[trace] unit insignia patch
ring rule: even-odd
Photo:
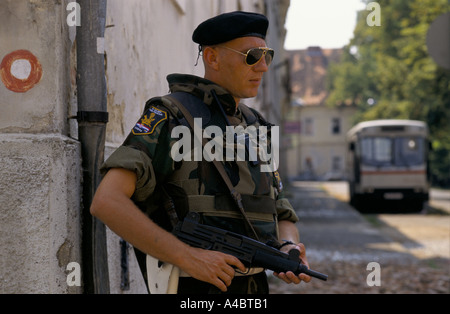
[[[155,130],[158,124],[162,123],[163,121],[167,120],[167,112],[158,109],[154,107],[150,107],[145,114],[137,123],[132,130],[133,135],[148,135],[152,134]]]

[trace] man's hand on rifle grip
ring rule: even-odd
[[[294,284],[298,284],[302,282],[303,281],[307,283],[309,283],[310,282],[312,278],[308,275],[302,273],[297,276],[292,272],[288,271],[290,272],[284,273],[275,273],[274,271],[274,276],[275,276],[289,284],[294,283]],[[309,265],[306,256],[306,251],[305,247],[302,243],[298,243],[298,244],[287,245],[283,247],[282,247],[281,251],[285,252],[286,253],[293,249],[298,250],[300,253],[300,259],[302,260],[302,264],[305,264],[309,269]]]

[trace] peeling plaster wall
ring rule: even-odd
[[[69,12],[66,8],[71,0],[2,0],[0,6],[0,63],[6,56],[21,50],[27,50],[35,57],[42,71],[41,76],[24,92],[13,91],[2,76],[0,86],[0,293],[81,293],[83,286],[69,286],[66,281],[70,272],[66,267],[71,262],[81,263],[80,238],[81,174],[80,145],[77,140],[77,122],[67,118],[76,114],[76,27],[69,27],[66,22]],[[106,157],[121,144],[142,113],[145,103],[149,98],[166,94],[168,90],[166,75],[173,73],[203,75],[202,61],[195,67],[199,48],[191,40],[192,32],[200,22],[217,14],[235,10],[262,12],[266,6],[264,0],[108,0],[105,39],[105,60],[107,80],[108,110],[111,119],[107,126]],[[119,238],[108,229],[108,249],[111,293],[147,293],[132,250],[128,249],[130,276],[130,290],[124,291],[120,288],[120,253]],[[26,80],[27,66],[18,71]],[[246,104],[253,105],[261,100],[249,100]],[[10,67],[4,67],[0,72],[4,74]],[[30,73],[36,73],[30,62]],[[26,84],[19,80],[15,84]]]
[[[60,135],[44,135],[0,134],[0,249],[0,293],[80,293],[80,287],[69,287],[66,283],[66,267],[69,262],[80,261],[80,221],[79,210],[80,188],[80,172],[79,143]]]
[[[153,97],[168,94],[168,85],[165,77],[172,73],[184,73],[203,76],[204,72],[202,60],[195,66],[198,54],[198,47],[191,39],[192,33],[197,26],[204,20],[222,12],[237,10],[253,11],[263,7],[261,1],[249,0],[243,1],[229,0],[225,1],[211,0],[153,0],[149,1],[135,0],[127,1],[126,5],[120,0],[108,0],[106,28],[105,36],[107,68],[108,96],[108,110],[110,114],[110,121],[107,128],[107,146],[116,147],[121,144],[141,115],[146,101]],[[185,9],[180,11],[180,6]]]
[[[153,0],[149,1],[135,0],[127,0],[126,6],[122,0],[108,0],[105,39],[105,52],[108,98],[109,123],[107,127],[105,159],[109,156],[125,139],[141,115],[146,101],[150,98],[167,94],[168,90],[167,75],[174,73],[184,73],[203,76],[204,72],[202,60],[195,66],[198,54],[198,47],[191,39],[193,30],[204,20],[223,12],[237,10],[253,11],[263,7],[261,1],[249,0],[245,1],[191,0],[184,1],[176,0]],[[120,288],[120,239],[108,229],[108,246],[111,293],[147,293],[132,249],[128,249],[130,276],[130,290],[124,292]]]
[[[67,114],[67,93],[61,92],[67,89],[68,80],[67,73],[68,69],[66,55],[67,51],[70,47],[65,18],[66,13],[64,1],[50,0],[17,1],[9,0],[2,0],[0,7],[0,60],[4,58],[7,54],[23,48],[33,53],[42,65],[43,73],[41,80],[35,87],[25,93],[16,93],[9,90],[0,81],[0,133],[60,133],[66,135],[68,131],[66,118]]]
[[[71,95],[70,66],[70,51],[72,46],[66,22],[66,1],[48,0],[2,0],[0,6],[0,56],[2,79],[0,83],[0,293],[81,293],[81,287],[67,285],[67,264],[71,262],[81,262],[80,251],[80,190],[81,178],[80,147],[78,142],[68,137],[67,113]],[[15,85],[25,85],[36,69],[30,66],[19,71],[11,66],[4,66],[6,57],[24,49],[35,57],[42,70],[42,76],[26,91],[18,92],[8,88],[4,75],[18,73],[21,80],[16,79]],[[21,63],[29,66],[31,59],[27,59]]]

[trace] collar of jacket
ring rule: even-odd
[[[211,81],[197,76],[184,74],[170,74],[167,78],[169,85],[170,93],[179,92],[187,92],[194,95],[203,100],[206,105],[211,105],[215,102],[215,98],[212,93],[214,91],[222,105],[227,115],[233,116],[236,112],[236,103],[230,93],[224,88]]]

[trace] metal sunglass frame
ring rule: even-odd
[[[252,48],[247,51],[247,53],[244,53],[229,47],[225,46],[217,46],[219,47],[227,49],[233,51],[242,55],[245,56],[245,64],[248,66],[253,66],[257,64],[261,61],[263,57],[266,57],[270,50],[272,53],[270,62],[267,61],[267,57],[266,60],[265,60],[268,67],[272,63],[274,56],[275,53],[273,49],[266,47],[262,47]],[[247,61],[249,53],[253,50],[263,50],[263,54],[261,56],[255,63],[251,64],[249,64],[248,61]]]

